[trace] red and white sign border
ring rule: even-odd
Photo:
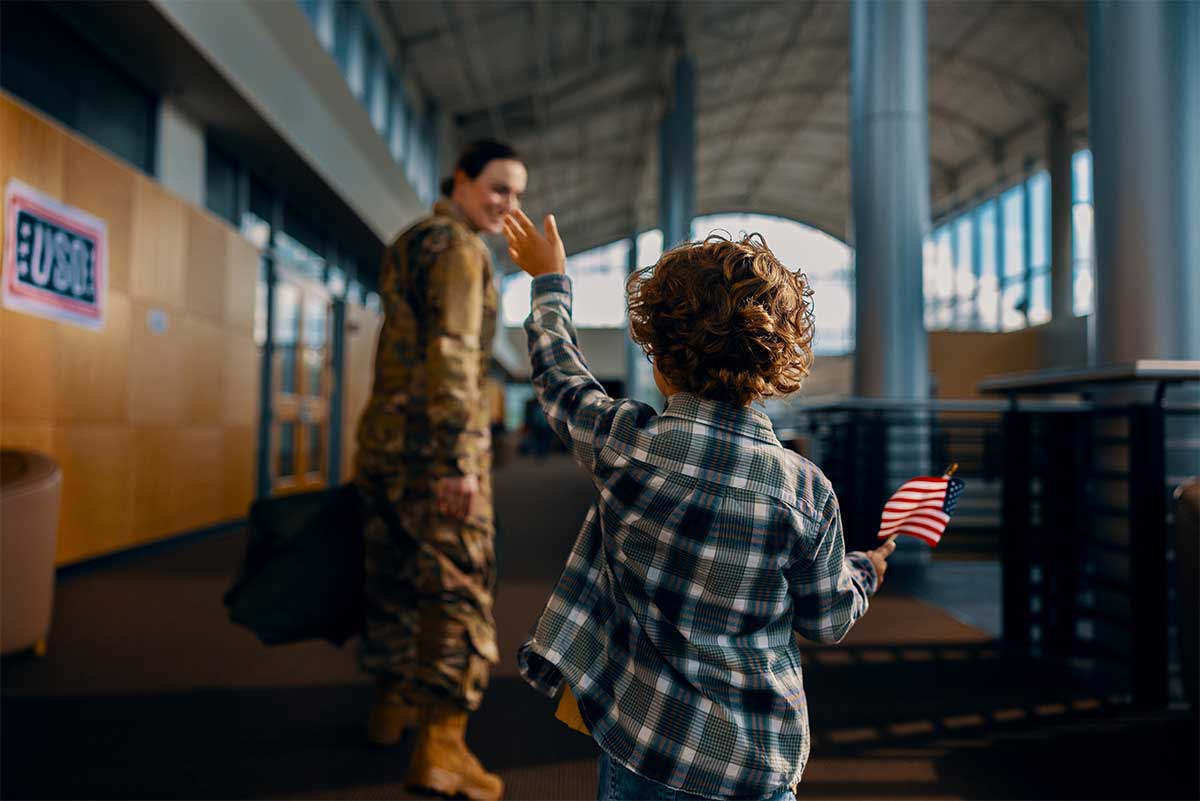
[[[108,272],[108,247],[106,222],[62,202],[14,178],[9,180],[5,190],[4,221],[5,230],[2,284],[3,307],[45,318],[75,324],[94,330],[103,329]],[[93,260],[93,279],[96,301],[94,305],[62,297],[54,293],[24,284],[18,280],[16,267],[17,217],[20,210],[27,210],[64,228],[74,231],[93,239],[96,248]]]

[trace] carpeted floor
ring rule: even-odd
[[[362,741],[362,722],[372,697],[371,685],[355,670],[353,644],[339,650],[319,642],[270,649],[227,621],[220,599],[240,558],[242,534],[233,533],[112,564],[59,581],[49,654],[43,659],[16,657],[3,662],[1,795],[5,798],[413,798],[401,783],[412,738],[391,749],[371,748]],[[937,579],[896,576],[841,647],[806,647],[806,683],[812,708],[813,755],[801,787],[801,798],[1200,798],[1195,720],[1136,709],[1090,692],[1065,670],[1006,653],[973,620],[991,628],[995,586],[970,571]],[[531,691],[517,676],[514,655],[559,572],[592,493],[587,479],[561,456],[542,462],[515,460],[496,475],[501,580],[496,606],[502,655],[483,707],[473,718],[468,739],[486,764],[504,776],[509,799],[585,799],[594,797],[596,746],[589,740],[553,720],[553,702]]]

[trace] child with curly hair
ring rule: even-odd
[[[655,381],[668,403],[661,414],[642,402],[610,399],[589,371],[577,345],[563,248],[553,216],[546,217],[543,236],[520,211],[505,220],[512,259],[533,277],[531,314],[525,323],[537,396],[553,429],[593,478],[600,495],[584,522],[562,575],[518,660],[524,679],[549,696],[561,693],[558,717],[596,740],[601,749],[598,799],[792,799],[810,751],[807,705],[795,632],[817,642],[837,643],[865,612],[882,581],[893,542],[869,552],[845,552],[838,504],[830,483],[814,464],[781,446],[765,413],[751,405],[762,398],[795,392],[813,364],[811,294],[804,275],[786,269],[757,234],[735,241],[717,236],[668,250],[655,265],[632,275],[628,286],[631,334],[653,363]]]

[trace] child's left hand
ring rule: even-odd
[[[515,263],[531,276],[536,277],[540,275],[565,272],[565,250],[558,233],[554,215],[546,215],[544,222],[545,236],[540,235],[531,220],[520,209],[506,215],[504,223],[504,232],[509,245],[509,254]]]

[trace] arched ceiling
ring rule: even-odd
[[[751,210],[797,219],[845,239],[850,226],[849,137],[849,3],[838,0],[771,2],[438,2],[377,0],[384,20],[416,80],[448,115],[460,143],[485,135],[509,141],[524,154],[532,175],[526,204],[532,215],[554,210],[571,251],[583,250],[658,224],[658,123],[664,110],[674,56],[684,48],[696,66],[696,214]],[[1059,107],[1078,140],[1086,137],[1087,59],[1085,6],[1074,0],[955,2],[929,2],[927,43],[931,198],[935,219],[1043,162],[1051,110]]]

